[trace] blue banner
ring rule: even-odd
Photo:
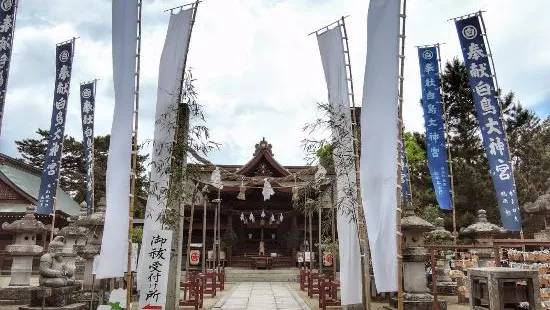
[[[410,181],[409,174],[408,163],[407,158],[405,141],[404,134],[402,137],[402,146],[401,157],[402,165],[401,182],[401,186],[402,200],[404,204],[408,204],[412,203],[412,197],[409,179]]]
[[[493,79],[493,74],[490,66],[488,53],[480,21],[481,14],[455,21],[466,68],[469,74],[470,85],[476,109],[477,118],[480,125],[483,142],[497,197],[503,227],[510,231],[521,231],[521,217],[517,199],[516,188],[509,155],[506,134],[503,127],[501,111]]]
[[[80,84],[81,115],[82,117],[83,141],[85,170],[86,175],[85,179],[86,191],[86,199],[88,215],[92,213],[94,209],[94,182],[93,175],[94,167],[93,169],[94,149],[94,121],[95,99],[95,81],[91,82]]]
[[[438,55],[437,46],[418,48],[421,79],[422,97],[422,106],[424,114],[424,120],[426,132],[428,165],[431,176],[435,194],[440,209],[447,210],[452,210],[452,206],[450,182],[450,177],[445,139],[445,134],[442,103],[441,100]]]
[[[59,178],[63,145],[65,125],[72,66],[74,46],[74,39],[69,41],[56,45],[56,75],[54,89],[53,109],[49,134],[49,140],[45,155],[40,187],[38,203],[36,213],[46,215],[50,215],[53,213]]]
[[[7,87],[10,64],[12,51],[16,10],[16,0],[2,0],[0,3],[0,132],[1,132]]]

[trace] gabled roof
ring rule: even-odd
[[[16,159],[10,157],[4,154],[0,154],[0,179],[17,192],[27,199],[33,204],[37,204],[41,178],[41,171]],[[78,215],[80,212],[80,206],[58,186],[56,198],[56,209],[68,215]],[[25,212],[27,205],[23,204],[12,204],[9,206],[2,204],[0,208],[0,212]]]
[[[236,171],[236,173],[242,175],[251,177],[255,176],[278,177],[282,177],[290,175],[290,172],[281,165],[274,159],[273,154],[271,149],[272,147],[264,138],[256,145],[256,149],[254,153],[254,157],[246,164],[240,169]]]

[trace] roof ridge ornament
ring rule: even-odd
[[[272,145],[268,143],[265,139],[265,137],[263,137],[261,141],[255,145],[255,151],[252,156],[256,156],[261,150],[266,150],[271,156],[275,156],[274,155],[272,151]]]

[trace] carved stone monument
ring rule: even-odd
[[[436,283],[437,293],[444,295],[456,295],[457,291],[457,283],[453,281],[449,275],[450,273],[450,258],[448,255],[444,255],[441,259],[438,259],[436,269],[437,276],[436,277]],[[425,233],[426,242],[430,244],[453,244],[453,237],[451,232],[447,231],[444,227],[444,219],[440,217],[435,220],[435,230]]]
[[[541,240],[550,240],[550,177],[546,181],[547,190],[533,202],[528,202],[523,205],[524,211],[530,214],[541,216],[545,219],[544,220],[545,228],[538,233],[534,233],[534,239]]]
[[[481,209],[477,213],[477,221],[467,227],[460,230],[460,235],[471,237],[475,240],[475,244],[492,246],[495,238],[506,234],[508,230],[491,223],[487,219],[487,215],[485,210]],[[493,249],[480,249],[476,251],[479,252],[479,267],[489,267],[494,266]]]
[[[45,233],[45,226],[34,217],[34,206],[28,206],[25,214],[22,218],[11,223],[2,223],[2,229],[15,235],[13,244],[6,246],[6,252],[12,257],[11,274],[10,282],[8,287],[0,288],[0,305],[19,304],[25,304],[29,302],[31,297],[31,291],[39,288],[30,286],[30,279],[32,271],[33,261],[33,257],[40,255],[42,253],[43,247],[36,244],[37,235]]]

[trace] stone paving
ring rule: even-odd
[[[250,282],[236,284],[234,289],[216,304],[212,309],[227,310],[304,310],[310,309],[299,296],[284,283],[259,283]]]

